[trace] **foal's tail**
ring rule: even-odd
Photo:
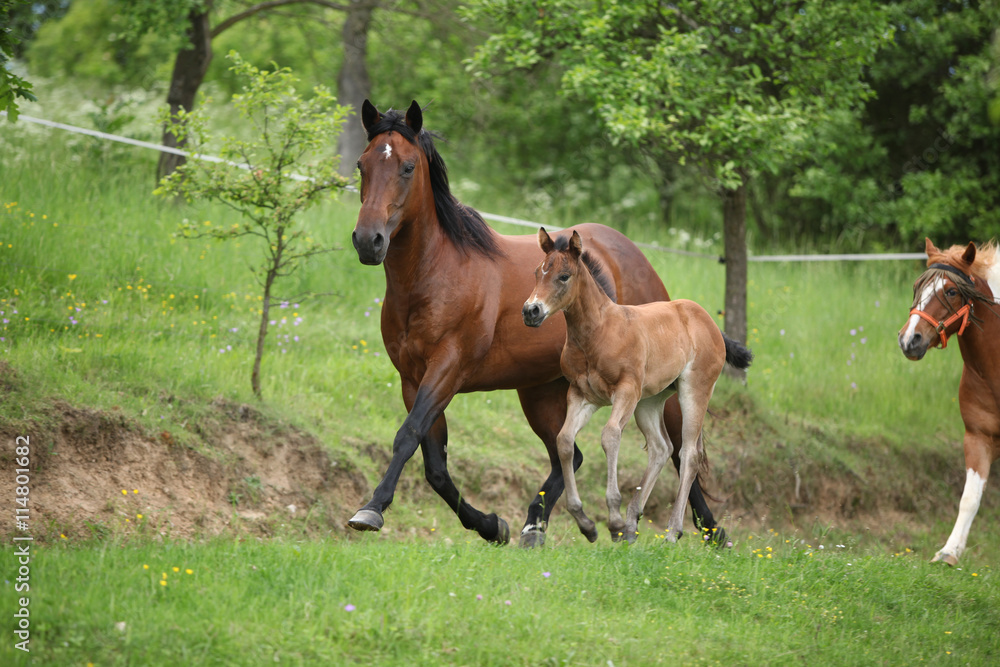
[[[738,369],[746,369],[750,366],[753,359],[753,353],[749,348],[739,342],[734,340],[723,334],[725,346],[725,359],[728,364]]]

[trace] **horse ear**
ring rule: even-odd
[[[970,265],[974,263],[976,257],[976,253],[977,249],[974,243],[970,242],[963,253],[962,257],[963,261]]]
[[[925,240],[925,252],[929,257],[933,254],[939,254],[940,252],[934,245],[928,236]]]
[[[415,134],[419,134],[422,128],[422,112],[420,107],[417,102],[413,100],[405,115],[405,120],[406,124]]]
[[[367,132],[370,132],[371,128],[380,120],[382,116],[375,106],[366,98],[363,103],[362,108],[361,118],[363,126]]]
[[[551,252],[554,248],[554,242],[543,227],[540,227],[538,234],[538,240],[539,246],[544,253],[547,254]]]
[[[572,254],[579,256],[582,254],[582,240],[580,236],[575,229],[569,242],[569,248]]]

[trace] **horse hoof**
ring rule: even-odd
[[[595,543],[598,538],[598,534],[595,526],[589,530],[581,531],[586,538],[590,543]]]
[[[727,542],[727,535],[725,530],[720,527],[715,527],[717,528],[710,529],[703,533],[706,546],[714,546],[720,548],[725,547]]]
[[[500,517],[497,517],[498,528],[496,537],[491,541],[497,545],[504,546],[508,544],[510,540],[510,531],[508,523]]]
[[[374,510],[360,509],[348,522],[348,526],[357,531],[378,531],[385,525],[381,514]]]
[[[938,562],[943,562],[952,567],[956,566],[958,563],[958,558],[954,555],[941,552],[938,552],[932,560],[931,563]]]
[[[532,548],[545,546],[545,531],[535,528],[533,528],[521,533],[519,543],[522,548]]]
[[[624,529],[620,530],[614,530],[610,530],[611,538],[613,542],[620,542],[626,539],[626,535],[625,534]]]
[[[637,539],[637,532],[633,531],[626,531],[624,536],[624,540],[630,545],[635,543]]]

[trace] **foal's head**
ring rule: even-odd
[[[525,324],[532,327],[538,327],[550,316],[571,306],[580,296],[582,287],[588,279],[585,274],[590,273],[607,294],[614,294],[609,282],[600,273],[600,268],[584,254],[580,235],[574,230],[570,238],[561,237],[554,240],[548,235],[544,228],[540,228],[538,234],[539,245],[546,254],[535,272],[536,285],[532,294],[523,306],[522,315]]]

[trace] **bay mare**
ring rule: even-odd
[[[361,207],[351,240],[363,265],[383,265],[387,288],[381,314],[381,330],[387,353],[400,376],[403,401],[408,414],[394,439],[391,460],[371,499],[347,522],[355,530],[380,530],[405,463],[421,448],[426,480],[457,514],[463,526],[487,540],[503,544],[509,541],[509,525],[494,513],[485,514],[471,506],[452,481],[447,468],[448,434],[445,410],[456,393],[505,389],[516,390],[527,422],[546,447],[552,469],[529,506],[519,542],[524,546],[542,545],[551,509],[565,487],[555,440],[565,418],[567,385],[558,362],[566,332],[562,319],[543,329],[527,330],[521,320],[521,306],[533,288],[533,269],[543,257],[533,235],[502,236],[490,229],[475,211],[459,203],[450,192],[445,164],[435,148],[431,134],[423,128],[422,110],[414,101],[404,114],[393,110],[382,114],[366,99],[361,119],[370,141],[359,161]],[[619,303],[636,304],[670,299],[666,290],[642,252],[621,233],[602,225],[587,224],[574,227],[607,271],[613,296]],[[725,537],[708,506],[702,489],[695,479],[689,497],[695,522],[723,544]],[[672,440],[681,443],[681,417],[676,399],[665,404],[664,417]],[[582,453],[574,447],[574,468],[582,463]]]
[[[642,512],[663,466],[673,453],[672,441],[663,423],[663,407],[669,396],[678,396],[683,420],[678,489],[666,532],[666,540],[676,542],[682,534],[685,500],[698,472],[708,470],[701,428],[716,384],[726,363],[745,370],[752,360],[752,353],[741,344],[725,337],[709,313],[695,302],[685,299],[633,305],[618,305],[607,296],[603,269],[585,249],[579,232],[555,242],[543,228],[538,231],[538,243],[545,256],[535,271],[535,288],[521,310],[525,325],[539,327],[557,313],[565,313],[566,337],[559,363],[569,385],[566,416],[556,442],[565,482],[568,510],[589,542],[598,539],[594,522],[584,513],[573,466],[576,436],[600,407],[611,406],[611,415],[601,434],[607,461],[606,499],[612,540],[634,542]],[[634,414],[646,443],[648,463],[623,520],[617,469],[622,430]]]
[[[898,336],[898,343],[905,357],[920,361],[931,347],[946,347],[950,337],[956,337],[964,364],[959,390],[959,406],[965,429],[963,441],[966,471],[966,481],[955,526],[946,543],[932,559],[955,566],[966,547],[972,522],[978,510],[992,463],[1000,456],[1000,307],[996,298],[1000,293],[1000,267],[994,242],[978,248],[974,243],[941,250],[926,238],[927,269],[914,283],[914,298],[909,317]]]

